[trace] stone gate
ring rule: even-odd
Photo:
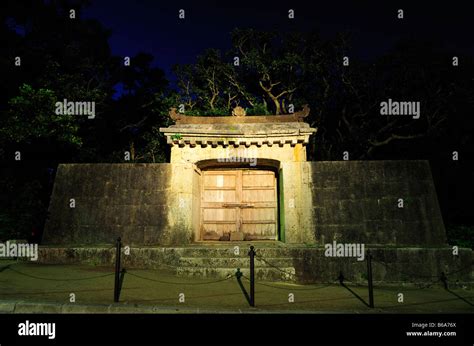
[[[410,268],[415,277],[421,262],[432,275],[448,268],[457,268],[472,262],[472,250],[463,248],[455,258],[446,243],[446,234],[428,161],[352,161],[308,162],[306,155],[306,145],[316,130],[303,121],[310,109],[306,108],[299,113],[276,116],[186,116],[169,112],[176,124],[160,129],[171,148],[171,163],[153,164],[128,163],[112,164],[59,164],[49,209],[50,215],[43,238],[42,260],[48,262],[61,261],[61,248],[84,246],[97,249],[105,244],[109,246],[119,236],[144,257],[131,262],[138,266],[159,266],[163,264],[175,266],[183,273],[209,273],[220,265],[229,265],[227,249],[235,244],[255,243],[288,267],[305,280],[317,280],[335,275],[336,261],[344,261],[348,273],[362,264],[324,257],[324,245],[328,243],[362,243],[379,251],[379,256],[394,265]],[[379,280],[398,279],[395,274],[380,268]],[[85,260],[83,250],[77,250],[71,258],[80,261]],[[469,281],[470,271],[461,272],[464,281]],[[75,208],[70,207],[70,199],[75,199]],[[197,262],[189,259],[199,254]],[[111,258],[105,253],[104,262]],[[215,245],[224,246],[216,251]],[[402,209],[399,200],[404,200]]]

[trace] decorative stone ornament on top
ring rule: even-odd
[[[236,117],[246,116],[246,112],[245,109],[239,106],[235,107],[232,111],[232,116],[238,116]]]

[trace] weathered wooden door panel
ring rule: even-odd
[[[242,230],[248,240],[259,239],[277,239],[277,205],[276,182],[275,174],[271,171],[253,170],[242,171],[242,202],[252,204],[251,208],[242,209],[241,215],[242,225]]]
[[[275,174],[271,171],[253,170],[221,170],[217,171],[203,171],[201,226],[203,240],[229,240],[231,234],[242,232],[245,240],[264,239],[277,239],[277,205],[276,182]]]
[[[229,234],[238,230],[239,211],[235,208],[230,208],[226,205],[230,203],[236,203],[240,201],[240,192],[238,186],[238,171],[204,171],[203,178],[201,225],[203,240],[220,240],[225,235]]]

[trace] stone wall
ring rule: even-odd
[[[445,246],[445,231],[428,162],[422,161],[342,161],[338,162],[281,162],[279,170],[280,188],[280,210],[285,212],[280,218],[284,242],[296,244],[324,244],[334,241],[389,246]],[[134,245],[184,245],[200,239],[200,170],[192,163],[170,164],[68,164],[59,166],[49,208],[50,217],[46,225],[43,243],[62,245],[112,244],[117,236],[121,236],[125,242]],[[399,198],[403,198],[404,208],[398,208]],[[75,199],[75,208],[70,208],[70,199]]]
[[[329,258],[325,256],[324,243],[364,243],[374,254],[374,280],[382,282],[411,282],[435,280],[442,272],[449,273],[450,282],[472,282],[472,250],[460,249],[459,256],[454,256],[446,243],[444,226],[428,161],[340,161],[336,162],[280,162],[279,172],[280,186],[280,210],[285,212],[280,216],[283,243],[274,243],[269,246],[255,242],[260,256],[294,269],[299,282],[333,282],[341,271],[348,280],[364,283],[366,279],[366,263],[352,258]],[[122,237],[124,246],[132,246],[132,255],[123,257],[124,265],[131,267],[181,269],[195,273],[212,273],[223,276],[235,271],[235,267],[246,268],[246,251],[241,251],[239,262],[234,260],[232,250],[235,243],[223,242],[218,245],[185,246],[199,239],[199,232],[201,171],[192,163],[184,164],[68,164],[59,166],[49,208],[50,218],[47,222],[40,254],[39,263],[88,263],[98,265],[113,265],[114,255],[113,244],[118,236]],[[259,268],[264,278],[271,279],[273,274],[269,268]],[[206,259],[206,268],[189,268],[189,263],[197,265]],[[75,208],[70,207],[70,198],[75,199]],[[240,247],[247,247],[250,243],[240,241]],[[399,208],[399,198],[403,199],[403,208]]]
[[[413,245],[432,246],[442,246],[446,244],[446,234],[428,161],[335,161],[331,162],[314,162],[302,163],[310,166],[309,186],[312,191],[313,224],[316,243],[323,244],[335,240],[339,242],[353,242],[391,246],[409,246]],[[403,199],[403,208],[398,208],[399,198]]]
[[[167,245],[191,242],[193,235],[192,223],[181,215],[192,214],[192,167],[188,165],[154,164],[65,164],[58,167],[49,208],[49,218],[46,224],[43,239],[44,244],[80,245],[95,244],[112,244],[119,235],[127,243],[139,245]],[[70,207],[71,199],[74,199],[75,207]]]

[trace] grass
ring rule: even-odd
[[[415,287],[376,286],[374,292],[375,310],[367,306],[368,296],[367,287],[348,284],[347,289],[339,284],[329,285],[301,285],[278,282],[256,282],[256,308],[250,308],[235,278],[210,284],[218,279],[204,278],[177,277],[171,272],[164,270],[149,270],[131,269],[125,274],[120,299],[121,304],[144,305],[196,309],[213,311],[238,312],[254,311],[267,312],[313,312],[358,313],[383,312],[390,313],[474,313],[474,294],[472,290],[455,289],[448,291],[440,286],[420,289]],[[49,265],[8,261],[0,261],[0,300],[19,300],[23,301],[69,303],[70,293],[74,293],[78,304],[109,304],[113,302],[114,277],[112,268],[80,265]],[[180,292],[185,294],[185,302],[181,304],[178,300]],[[404,303],[398,303],[398,293],[404,293]],[[294,302],[287,301],[290,293],[294,294]],[[249,282],[243,279],[243,283],[248,291]]]

